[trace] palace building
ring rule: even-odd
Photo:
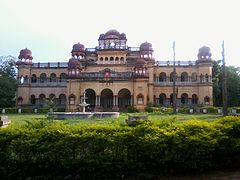
[[[115,30],[110,30],[104,34],[100,34],[98,41],[98,45],[94,48],[87,48],[82,44],[78,43],[73,45],[70,61],[62,62],[55,62],[43,63],[33,62],[32,50],[26,49],[21,50],[16,64],[18,69],[18,79],[16,101],[16,106],[29,106],[39,108],[46,106],[46,99],[52,99],[59,107],[65,107],[67,111],[78,111],[84,92],[87,98],[87,102],[92,111],[125,111],[129,106],[133,106],[140,111],[144,111],[145,106],[149,103],[153,103],[167,107],[172,106],[173,100],[173,61],[162,61],[153,59],[153,51],[152,44],[148,42],[144,42],[138,47],[128,47],[126,35]],[[197,56],[197,60],[191,61],[175,61],[176,73],[176,81],[177,107],[185,106],[189,107],[199,105],[212,105],[212,93],[213,89],[212,80],[212,67],[213,63],[209,47],[204,46],[199,49]]]

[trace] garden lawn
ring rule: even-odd
[[[206,121],[211,121],[217,118],[221,117],[221,115],[211,114],[182,114],[178,113],[177,115],[170,114],[166,114],[146,113],[131,114],[129,113],[121,113],[119,118],[115,118],[97,119],[77,119],[57,120],[53,120],[56,121],[62,121],[71,124],[125,124],[125,120],[130,116],[144,114],[144,115],[148,115],[148,119],[153,122],[167,121],[178,122],[180,123],[185,121],[188,120],[196,119]],[[26,123],[27,122],[31,122],[35,121],[44,120],[48,121],[46,114],[7,114],[7,115],[12,122],[12,124],[21,125]]]

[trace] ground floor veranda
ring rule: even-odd
[[[164,93],[157,95],[153,95],[153,101],[149,101],[149,95],[143,94],[145,93],[140,93],[136,95],[132,93],[128,89],[124,88],[119,90],[119,92],[115,95],[111,89],[105,88],[107,89],[103,89],[99,95],[92,89],[86,89],[85,91],[86,103],[90,105],[86,109],[86,111],[127,111],[128,107],[132,106],[137,107],[141,106],[143,107],[147,105],[148,103],[157,104],[164,107],[171,107],[173,103],[173,96],[171,93],[169,97]],[[47,106],[47,100],[51,99],[57,106],[65,107],[67,111],[81,111],[81,106],[78,105],[83,102],[83,94],[78,97],[74,94],[67,95],[63,94],[57,95],[52,93],[48,95],[44,94],[40,94],[37,98],[35,95],[30,95],[29,105],[37,107],[42,107]],[[191,107],[200,104],[197,94],[182,93],[182,94],[177,96],[177,107]],[[204,99],[204,104],[209,105],[210,99],[207,95]],[[23,100],[21,98],[16,101],[18,106],[24,105],[22,103]]]

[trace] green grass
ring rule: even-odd
[[[178,113],[177,115],[169,114],[164,114],[144,113],[138,113],[141,114],[148,115],[148,119],[153,122],[157,122],[165,120],[166,121],[172,121],[181,123],[181,122],[192,119],[197,119],[205,121],[211,121],[217,118],[221,117],[221,115],[211,114],[182,114]],[[56,120],[53,121],[62,121],[66,123],[73,124],[121,124],[125,124],[125,121],[128,117],[128,115],[136,115],[138,114],[133,114],[121,113],[119,117],[120,118],[116,118],[96,119],[76,119]],[[12,122],[12,124],[14,124],[21,125],[26,123],[26,121],[30,121],[46,120],[47,122],[47,118],[45,114],[9,114],[7,115]]]

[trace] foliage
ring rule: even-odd
[[[133,106],[130,106],[127,108],[127,112],[130,113],[135,113],[139,111]]]
[[[168,114],[173,112],[172,108],[166,107],[161,107],[158,105],[149,103],[145,108],[145,111],[149,113],[153,113],[151,112],[155,113],[159,113],[160,114],[164,113]]]
[[[142,123],[135,127],[131,127],[120,125],[99,125],[94,124],[90,125],[71,125],[60,122],[37,121],[20,126],[11,125],[6,128],[0,129],[0,178],[5,179],[10,179],[25,178],[39,175],[50,176],[65,176],[77,175],[84,178],[103,177],[112,177],[117,178],[131,174],[167,174],[200,172],[206,170],[218,168],[239,167],[240,159],[240,117],[225,117],[216,121],[210,122],[195,120],[190,120],[179,124],[174,122],[164,121],[156,123],[150,122]]]
[[[240,106],[240,68],[238,67],[231,66],[227,66],[226,69],[227,82],[228,100],[228,106],[232,107],[235,106]],[[221,64],[220,66],[221,61],[215,61],[213,67],[213,96],[214,106],[222,106],[222,69]]]
[[[0,108],[2,108],[11,107],[15,105],[15,99],[16,83],[16,79],[15,58],[11,56],[5,56],[7,57],[1,56],[0,57],[0,98]]]

